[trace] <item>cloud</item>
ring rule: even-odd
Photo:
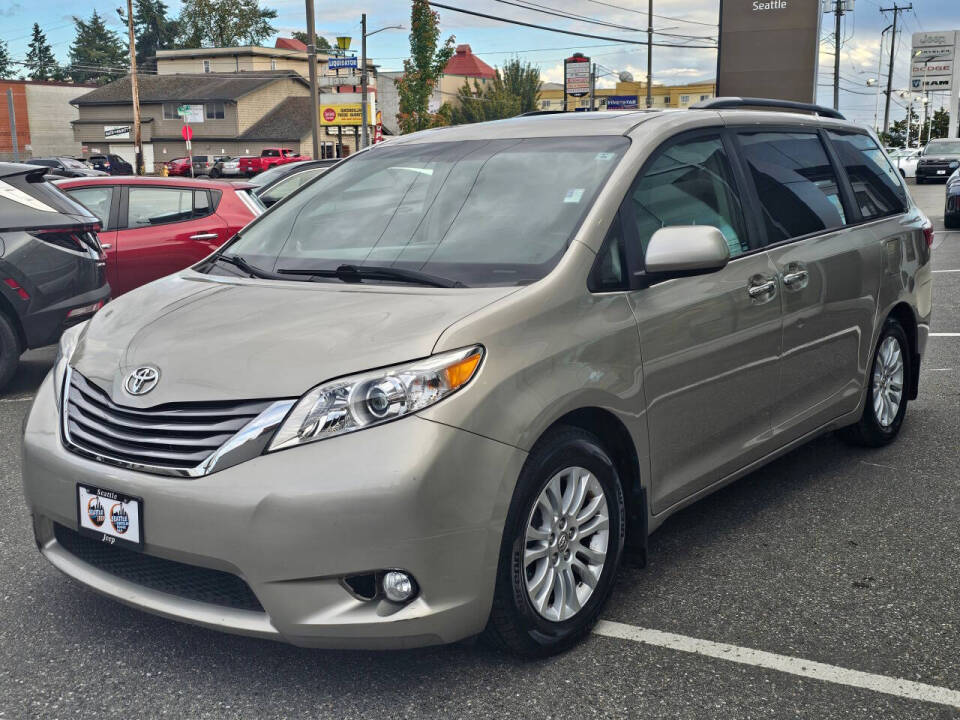
[[[19,3],[14,3],[4,8],[0,8],[0,17],[12,17],[15,15],[19,15],[23,10],[23,6]]]

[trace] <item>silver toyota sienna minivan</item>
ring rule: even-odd
[[[144,610],[204,626],[315,647],[397,648],[449,642],[479,634],[517,653],[540,656],[568,647],[589,630],[604,606],[621,562],[645,563],[647,538],[670,514],[822,433],[837,429],[852,442],[877,447],[896,438],[916,389],[931,318],[931,228],[872,134],[819,107],[753,110],[729,98],[684,111],[550,114],[419,132],[358,153],[280,202],[203,263],[128,293],[64,337],[55,366],[40,388],[24,427],[23,481],[39,550],[52,564],[87,587]]]

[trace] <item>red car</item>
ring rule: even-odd
[[[191,163],[189,157],[182,157],[173,159],[165,163],[166,170],[169,176],[190,176]]]
[[[279,165],[311,159],[303,156],[291,149],[278,147],[263,149],[259,157],[240,157],[239,162],[239,173],[249,177]]]
[[[196,263],[212,252],[263,211],[263,207],[252,193],[250,185],[220,181],[173,178],[152,178],[131,176],[70,179],[56,182],[58,188],[90,210],[103,223],[99,237],[107,258],[107,275],[114,297]]]

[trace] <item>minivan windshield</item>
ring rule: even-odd
[[[607,178],[628,147],[630,140],[621,136],[602,136],[389,144],[358,155],[338,165],[285,200],[245,230],[224,252],[241,257],[250,264],[269,271],[333,271],[342,266],[393,268],[424,273],[469,286],[523,285],[542,278],[556,265]]]

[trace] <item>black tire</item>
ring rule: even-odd
[[[626,514],[621,483],[613,463],[597,438],[579,428],[563,427],[549,433],[532,450],[519,476],[504,528],[493,605],[482,639],[493,646],[527,657],[545,657],[568,649],[590,631],[611,591],[622,556],[626,526]],[[526,530],[534,505],[552,478],[564,468],[582,467],[595,476],[606,500],[609,522],[606,556],[592,593],[578,612],[568,619],[553,621],[541,616],[528,597],[522,554],[527,545]]]
[[[953,215],[948,213],[944,218],[944,222],[945,228],[953,230],[956,229],[960,229],[960,214]]]
[[[925,178],[923,178],[918,175],[915,179],[917,185],[921,185],[925,183]]]
[[[216,168],[214,168],[209,171],[209,177],[212,179],[216,179],[220,177],[220,171]]]
[[[4,312],[0,311],[0,391],[4,388],[12,378],[18,366],[21,348],[18,336],[13,325]]]
[[[874,351],[869,373],[863,412],[858,422],[840,431],[840,438],[851,444],[867,447],[880,447],[890,443],[896,438],[901,428],[906,412],[910,390],[913,357],[908,338],[904,329],[898,320],[887,317]],[[874,388],[876,379],[874,375],[878,360],[880,348],[888,337],[892,337],[898,342],[903,362],[903,376],[900,405],[892,421],[887,425],[881,424],[874,408]]]

